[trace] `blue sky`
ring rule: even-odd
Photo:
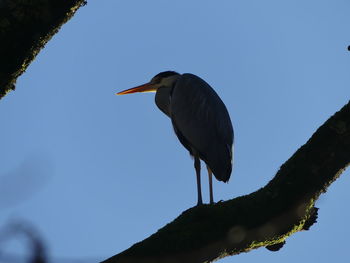
[[[312,134],[321,124],[350,99],[350,54],[346,49],[350,43],[348,1],[258,1],[118,1],[91,1],[74,16],[46,46],[17,83],[17,89],[0,101],[1,135],[3,139],[0,154],[2,162],[0,169],[0,226],[19,219],[28,221],[37,227],[47,244],[55,262],[67,262],[78,258],[90,263],[104,259],[147,237],[196,203],[195,175],[191,158],[178,141],[168,118],[159,111],[154,103],[154,94],[138,94],[116,97],[114,93],[148,81],[156,74],[165,70],[175,70],[181,73],[190,72],[201,76],[216,90],[228,108],[235,129],[235,160],[233,173],[229,184],[214,181],[214,200],[227,200],[256,190],[265,185],[274,175],[278,169]],[[294,262],[302,257],[304,262],[343,262],[348,256],[349,191],[350,179],[347,170],[316,203],[320,209],[318,223],[309,231],[293,235],[281,251],[273,253],[263,248],[217,262]],[[6,244],[6,249],[21,254],[25,249],[22,241],[14,240]],[[207,177],[204,173],[202,183],[204,202],[209,200]]]

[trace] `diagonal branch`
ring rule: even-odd
[[[66,0],[62,1],[52,0],[0,0],[0,93],[0,100],[8,92],[15,89],[15,84],[17,79],[26,69],[31,62],[48,41],[57,33],[61,26],[73,16],[80,6],[87,3],[85,0]]]
[[[104,261],[104,263],[166,263],[189,262],[193,263],[208,262],[227,256],[249,251],[255,248],[264,246],[273,251],[282,247],[286,238],[297,231],[308,230],[311,225],[316,222],[317,210],[314,205],[320,194],[326,192],[329,185],[337,179],[350,163],[350,102],[326,121],[300,149],[287,161],[281,167],[274,178],[264,187],[253,193],[220,203],[192,208],[184,212],[176,219],[145,240],[134,245],[123,252]]]

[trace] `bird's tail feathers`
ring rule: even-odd
[[[211,163],[207,163],[214,175],[217,180],[225,182],[225,183],[229,181],[232,172],[233,156],[233,152],[231,148],[232,147],[227,147],[227,152],[223,151],[217,151],[220,153],[215,156],[215,158],[210,158],[211,160],[215,160],[215,161]]]

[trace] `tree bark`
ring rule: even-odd
[[[350,102],[328,119],[296,153],[283,164],[273,179],[264,187],[259,190],[248,195],[212,205],[205,205],[188,209],[172,222],[141,242],[135,244],[123,252],[103,261],[103,263],[181,263],[188,262],[193,263],[210,262],[229,255],[234,255],[264,246],[273,251],[280,249],[284,244],[287,237],[298,231],[307,230],[317,220],[317,209],[314,205],[320,194],[325,192],[330,184],[335,181],[350,163]]]
[[[8,92],[15,89],[15,84],[17,79],[26,69],[31,62],[50,39],[55,34],[59,31],[60,27],[73,16],[80,6],[86,4],[86,0],[0,0],[0,100]]]

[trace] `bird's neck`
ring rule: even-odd
[[[169,117],[170,117],[170,109],[171,95],[173,87],[162,87],[158,89],[156,94],[155,97],[155,102],[158,108],[165,114]]]

